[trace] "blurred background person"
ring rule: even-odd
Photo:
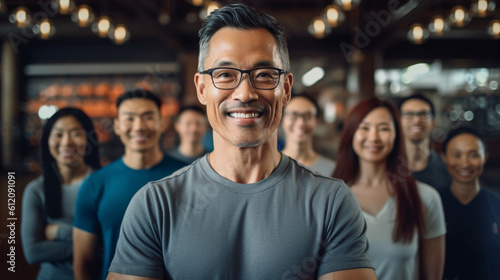
[[[378,279],[410,280],[425,279],[441,279],[443,271],[445,252],[445,227],[443,210],[438,192],[425,184],[415,181],[408,169],[398,110],[392,103],[374,97],[360,101],[348,114],[341,136],[337,160],[340,164],[336,167],[333,177],[342,179],[349,185],[360,203],[367,225],[367,235],[370,246],[369,255],[374,264]]]
[[[446,258],[444,274],[444,279],[450,280],[457,279],[478,279],[487,280],[500,279],[500,235],[499,231],[500,219],[500,196],[480,186],[479,178],[488,157],[486,144],[482,135],[472,128],[462,127],[450,131],[443,145],[443,158],[452,179],[451,186],[441,191],[442,199],[447,227],[446,244]]]
[[[312,97],[305,95],[293,95],[289,103],[284,108],[283,118],[281,124],[286,137],[285,142],[285,146],[281,152],[291,157],[301,164],[308,167],[313,171],[326,176],[331,176],[335,167],[335,161],[319,154],[313,148],[313,142],[314,132],[318,123],[319,115],[319,107],[316,102]]]
[[[443,189],[449,186],[451,179],[441,158],[437,152],[431,148],[430,134],[435,127],[435,111],[434,106],[430,99],[419,93],[416,93],[401,100],[399,104],[399,108],[401,116],[401,123],[405,140],[406,152],[409,162],[409,166],[415,179],[431,186],[439,190]]]
[[[189,164],[198,158],[209,152],[209,151],[204,148],[203,144],[203,140],[208,128],[208,121],[205,112],[200,107],[192,105],[194,106],[188,106],[182,107],[175,121],[174,127],[179,137],[179,145],[176,147],[168,151],[169,155],[181,161]]]
[[[122,220],[128,205],[132,198],[139,189],[150,181],[157,180],[169,175],[186,165],[161,152],[159,145],[160,138],[165,129],[160,113],[162,103],[160,99],[151,92],[140,88],[136,88],[124,92],[116,101],[117,115],[114,121],[114,131],[119,137],[125,149],[123,156],[112,162],[90,176],[83,184],[77,196],[73,228],[74,244],[74,271],[75,279],[88,279],[93,280],[106,278],[108,268],[114,255]]]
[[[77,108],[61,108],[49,119],[44,126],[40,143],[43,175],[28,184],[24,192],[22,203],[21,232],[21,239],[25,256],[28,263],[33,264],[41,263],[37,278],[38,280],[73,279],[72,258],[73,254],[72,233],[72,225],[77,194],[83,181],[92,172],[100,168],[98,147],[98,143],[92,122],[86,114]]]

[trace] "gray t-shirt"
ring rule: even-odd
[[[252,184],[239,184],[221,177],[210,167],[206,156],[166,178],[150,183],[138,192],[129,205],[123,221],[116,252],[109,271],[123,274],[166,279],[314,279],[326,273],[347,269],[373,267],[367,255],[366,225],[357,201],[348,187],[340,180],[318,175],[302,167],[283,154],[280,164],[268,178]]]
[[[43,185],[43,176],[40,176],[28,184],[24,190],[22,202],[21,233],[21,239],[23,247],[23,252],[28,263],[33,264],[41,264],[37,277],[38,280],[48,279],[49,280],[55,279],[68,280],[73,279],[73,273],[72,258],[73,254],[72,231],[72,225],[74,213],[75,203],[78,191],[84,179],[72,184],[61,185],[62,197],[61,217],[56,219],[49,218],[46,214],[45,209],[45,197]],[[56,238],[50,242],[45,239],[45,226],[52,223],[58,224],[58,228]],[[90,168],[85,178],[91,173]]]
[[[332,175],[336,165],[335,161],[324,156],[320,155],[319,155],[317,159],[314,163],[314,164],[309,167],[312,171],[316,172],[325,176],[330,176]]]

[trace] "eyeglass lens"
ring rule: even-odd
[[[275,89],[279,82],[280,71],[275,69],[269,68],[261,68],[257,69],[254,69],[249,72],[249,78],[251,83],[255,88],[260,89]],[[217,68],[213,70],[212,75],[212,80],[215,86],[220,89],[232,89],[237,87],[240,83],[242,79],[242,74],[241,70],[235,69],[221,68]]]
[[[314,114],[310,113],[301,113],[293,112],[289,112],[285,114],[286,117],[293,121],[296,121],[299,117],[303,119],[305,121],[309,121],[313,119],[315,117]]]
[[[411,119],[415,117],[417,117],[421,119],[423,118],[427,118],[431,116],[431,112],[427,111],[413,112],[409,111],[407,112],[403,112],[402,115],[404,118]]]

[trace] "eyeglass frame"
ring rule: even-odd
[[[243,74],[247,73],[248,75],[248,79],[253,88],[260,90],[271,90],[275,89],[279,86],[280,82],[281,75],[285,74],[287,72],[282,69],[273,67],[261,67],[248,70],[243,70],[235,68],[229,67],[214,67],[216,68],[212,68],[199,72],[199,74],[206,74],[210,75],[213,86],[218,89],[223,90],[231,90],[237,88],[241,83],[243,79]],[[259,88],[255,86],[250,78],[250,72],[255,71],[253,70],[258,70],[261,69],[268,69],[277,70],[279,74],[278,75],[278,81],[276,85],[272,88]],[[240,78],[238,82],[235,87],[229,88],[220,88],[216,86],[213,77],[212,73],[216,70],[220,70],[218,69],[224,69],[235,70],[240,72]]]
[[[283,118],[288,118],[290,121],[295,122],[300,118],[305,122],[310,122],[318,118],[318,115],[310,112],[303,113],[293,112],[284,112],[283,116],[285,117]]]
[[[434,117],[431,111],[422,111],[416,112],[412,111],[408,111],[406,112],[401,112],[401,116],[402,118],[410,120],[416,117],[419,119],[431,119]]]

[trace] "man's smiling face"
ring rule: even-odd
[[[209,75],[196,73],[195,80],[198,97],[201,103],[207,106],[207,115],[214,132],[231,144],[240,147],[255,147],[267,140],[276,130],[281,120],[283,105],[287,103],[290,97],[293,78],[291,74],[282,75],[278,86],[271,90],[261,90],[253,88],[248,78],[248,74],[244,74],[241,83],[235,89],[223,90],[215,88]],[[263,67],[283,68],[283,64],[280,58],[279,49],[275,39],[266,29],[243,30],[225,27],[216,32],[210,41],[209,52],[205,64],[205,69],[220,67],[231,67],[243,70],[248,70]]]

